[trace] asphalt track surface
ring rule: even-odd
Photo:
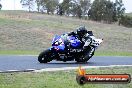
[[[4,55],[0,55],[0,71],[16,70],[23,71],[21,70],[34,69],[38,70],[40,69],[51,68],[55,68],[70,67],[77,67],[81,65],[82,66],[103,66],[118,65],[132,65],[132,57],[116,56],[93,56],[88,62],[84,64],[80,63],[76,63],[75,61],[69,61],[65,62],[59,61],[52,61],[48,63],[44,64],[38,62],[37,60],[37,56],[15,56],[11,55],[11,56]]]

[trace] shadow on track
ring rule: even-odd
[[[55,61],[52,62],[52,61],[48,63],[39,63],[42,65],[53,65],[51,66],[58,65],[62,65],[67,66],[68,65],[72,66],[79,65],[86,66],[87,65],[92,66],[96,66],[94,65],[98,63],[92,62],[80,63],[72,61],[68,62]]]

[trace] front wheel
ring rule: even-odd
[[[40,53],[38,57],[38,61],[41,63],[46,63],[51,61],[52,60],[52,56],[51,58],[52,54],[51,50],[48,49]]]

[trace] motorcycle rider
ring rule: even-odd
[[[78,49],[74,49],[70,48],[71,50],[69,51],[74,52],[80,52],[84,51],[91,42],[92,41],[91,37],[88,36],[93,36],[93,35],[92,31],[86,31],[88,30],[84,27],[86,26],[82,26],[80,27],[75,31],[68,33],[68,36],[74,36],[78,38],[81,42],[82,44],[82,48]]]

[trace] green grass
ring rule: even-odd
[[[76,76],[77,72],[74,70],[72,71],[66,71],[50,72],[34,73],[35,72],[21,73],[0,73],[0,88],[130,88],[132,87],[132,83],[126,84],[86,84],[83,86],[78,85],[76,81]],[[89,74],[93,73],[92,74],[122,74],[120,73],[124,74],[126,73],[132,75],[132,69],[131,69],[132,67],[116,67],[112,68],[103,68],[95,69],[97,68],[87,69],[87,73]]]
[[[132,53],[130,52],[116,52],[108,51],[110,52],[104,51],[99,51],[101,52],[97,51],[99,52],[95,52],[95,56],[132,56]]]

